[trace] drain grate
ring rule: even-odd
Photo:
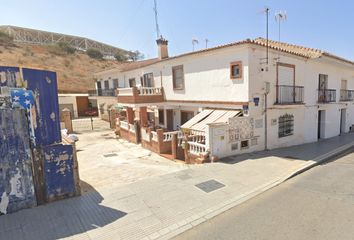
[[[112,157],[119,156],[115,153],[110,153],[112,154],[104,154],[103,156],[107,158],[108,157]]]
[[[207,193],[214,191],[223,187],[225,187],[225,185],[213,179],[194,185],[197,187]]]

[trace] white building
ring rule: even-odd
[[[161,126],[165,131],[173,131],[181,128],[204,132],[203,149],[197,151],[198,155],[201,151],[209,152],[212,156],[221,157],[246,152],[283,147],[316,141],[322,138],[330,138],[349,131],[354,123],[354,62],[342,58],[323,51],[269,40],[268,47],[265,39],[260,38],[253,40],[246,40],[203,50],[188,53],[173,57],[168,57],[167,40],[157,39],[159,58],[122,65],[119,69],[114,69],[96,74],[98,88],[104,86],[118,88],[118,103],[127,108],[127,116],[128,124],[133,124],[134,119],[140,119],[141,126]]]

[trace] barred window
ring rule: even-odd
[[[278,134],[279,138],[288,136],[293,135],[294,127],[294,116],[289,114],[284,114],[286,115],[280,116],[278,121],[279,127]]]

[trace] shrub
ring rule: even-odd
[[[86,54],[90,57],[96,59],[103,59],[103,55],[98,49],[90,48],[91,49],[87,49]]]
[[[12,47],[16,46],[13,41],[13,37],[12,37],[9,35],[3,32],[0,32],[0,46],[11,47]]]
[[[57,42],[57,45],[62,51],[67,53],[70,54],[74,54],[76,51],[76,49],[68,44],[68,43],[63,42],[59,42],[58,44]]]
[[[123,62],[128,60],[127,54],[125,52],[121,51],[117,51],[114,56],[114,58],[118,61]]]

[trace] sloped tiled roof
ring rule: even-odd
[[[267,47],[267,40],[263,38],[257,38],[255,39],[248,39],[231,43],[226,44],[191,52],[189,52],[175,56],[167,58],[161,60],[157,58],[150,59],[134,62],[123,63],[123,64],[115,68],[114,70],[122,71],[122,72],[136,69],[140,68],[154,64],[158,62],[170,60],[186,56],[199,54],[216,50],[233,46],[248,44],[259,45],[257,46]],[[271,49],[294,55],[310,59],[314,59],[323,56],[329,57],[349,64],[354,65],[353,61],[346,59],[324,51],[317,49],[286,43],[272,40],[268,40],[268,47]]]

